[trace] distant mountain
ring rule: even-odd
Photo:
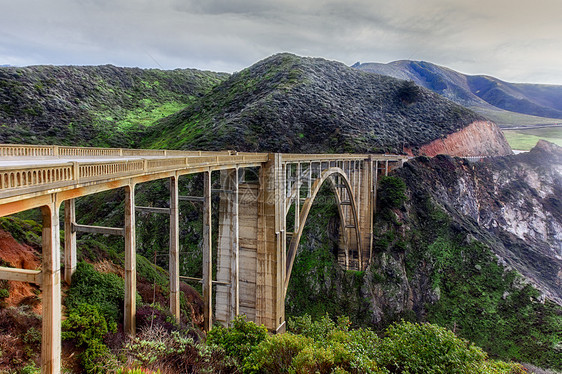
[[[516,124],[527,121],[538,123],[545,123],[552,122],[552,119],[562,119],[562,86],[552,85],[511,83],[503,81],[493,77],[480,75],[466,75],[447,68],[423,61],[414,61],[402,60],[386,64],[376,63],[366,63],[353,65],[357,69],[407,80],[411,80],[421,86],[429,89],[453,101],[476,111],[501,124]],[[532,118],[509,115],[510,112],[543,118]]]
[[[340,63],[317,58],[304,58],[289,54],[278,54],[259,62],[227,79],[181,112],[163,119],[152,127],[144,145],[159,148],[232,149],[244,151],[315,152],[399,152],[409,148],[414,152],[422,146],[465,128],[472,123],[484,120],[481,116],[416,85],[389,77],[367,73],[346,66]],[[489,136],[502,146],[492,145],[482,152],[505,154],[509,148],[501,135],[494,134]]]
[[[130,147],[134,146],[142,130],[156,120],[180,110],[190,103],[195,97],[202,95],[213,86],[226,78],[229,74],[200,71],[193,69],[178,69],[171,71],[152,69],[125,68],[106,65],[102,66],[52,66],[6,67],[0,68],[0,143],[20,143]]]

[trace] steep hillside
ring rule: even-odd
[[[123,68],[108,65],[104,66],[37,66],[21,68],[11,67],[0,67],[0,143],[25,143],[93,146],[134,146],[139,132],[156,120],[180,110],[196,97],[202,95],[213,86],[225,79],[228,75],[190,69],[167,71],[153,69]]]
[[[143,145],[159,148],[230,149],[245,151],[315,152],[401,152],[406,148],[417,150],[421,146],[455,132],[482,118],[472,112],[429,91],[396,79],[362,72],[339,63],[315,58],[304,58],[288,54],[279,54],[266,59],[232,76],[196,102],[179,113],[164,119],[151,129],[152,134]],[[490,154],[506,154],[507,143],[500,134],[492,148],[488,150]]]
[[[422,61],[409,61],[403,60],[386,64],[374,63],[355,64],[356,69],[413,81],[418,84],[462,105],[470,108],[500,124],[526,124],[530,123],[541,124],[559,122],[554,119],[562,119],[562,86],[533,84],[521,84],[505,82],[491,76],[469,76],[441,66]],[[520,113],[519,117],[513,113]],[[533,116],[538,118],[528,117]]]

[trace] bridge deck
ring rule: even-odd
[[[28,209],[45,204],[40,197],[48,194],[69,191],[68,198],[74,198],[101,191],[121,187],[125,184],[133,184],[180,175],[235,168],[259,166],[268,161],[272,155],[265,153],[252,153],[228,151],[215,152],[197,151],[142,150],[110,148],[84,148],[76,147],[0,145],[0,216],[17,212],[23,208]],[[281,154],[282,162],[327,162],[335,160],[358,160],[371,159],[380,161],[396,160],[397,155],[341,154]],[[6,205],[19,201],[28,201],[24,204]],[[30,200],[37,198],[35,202]]]

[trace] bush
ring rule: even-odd
[[[233,365],[225,356],[224,351],[220,348],[197,343],[184,332],[176,331],[169,332],[160,326],[152,328],[143,328],[139,334],[127,346],[129,359],[146,369],[155,370],[164,373],[209,373],[214,372],[227,373]]]
[[[297,335],[290,333],[271,336],[264,340],[257,346],[254,349],[244,362],[244,372],[249,373],[286,373],[291,366],[294,358],[304,349],[313,343],[313,340],[302,335]]]
[[[400,178],[392,176],[384,176],[380,179],[378,189],[378,198],[381,208],[390,208],[388,209],[398,208],[402,205],[407,198],[406,193],[406,185],[404,181]]]
[[[104,336],[110,332],[115,332],[117,328],[115,322],[111,322],[108,324],[105,318],[100,312],[97,306],[86,304],[78,304],[70,313],[66,320],[62,321],[62,339],[72,339],[78,347],[85,346],[85,350],[81,355],[81,361],[87,373],[100,373],[105,372],[98,365],[99,361],[110,354],[109,350],[103,342]]]
[[[117,322],[122,319],[122,314],[121,309],[124,302],[124,283],[123,279],[116,275],[111,273],[105,274],[96,271],[92,265],[85,262],[79,262],[72,278],[71,287],[65,300],[65,303],[70,312],[79,305],[85,303],[96,306],[105,317],[113,322]]]
[[[488,356],[481,349],[463,339],[457,338],[454,333],[444,328],[429,324],[421,324],[406,322],[402,322],[390,326],[386,331],[386,336],[381,342],[381,365],[393,372],[424,373],[476,373]]]
[[[252,322],[248,322],[245,315],[239,315],[232,322],[232,327],[227,328],[220,326],[216,326],[207,334],[207,343],[211,345],[216,345],[224,349],[227,355],[236,360],[237,363],[242,364],[245,358],[252,352],[253,348],[268,337],[267,330],[263,325],[259,326]]]
[[[342,317],[336,324],[326,316],[314,323],[308,315],[289,321],[289,328],[302,334],[298,335],[292,333],[270,336],[255,347],[244,363],[244,373],[358,373],[385,374],[395,373],[452,374],[456,373],[503,374],[520,374],[525,373],[520,365],[502,362],[486,361],[486,354],[479,348],[455,336],[452,332],[434,325],[403,322],[391,326],[387,329],[385,338],[381,339],[372,331],[368,329],[349,330],[348,320]]]

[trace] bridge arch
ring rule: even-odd
[[[286,271],[284,283],[284,295],[286,295],[292,269],[296,256],[297,251],[310,210],[321,188],[327,180],[329,181],[335,196],[338,209],[346,253],[348,257],[349,245],[345,229],[352,228],[355,236],[359,256],[361,257],[361,235],[359,229],[359,218],[354,194],[352,186],[348,176],[343,169],[336,167],[330,167],[322,172],[319,178],[315,179],[311,187],[310,195],[305,200],[300,211],[298,229],[292,237],[288,247],[286,262]],[[342,196],[337,187],[339,186],[345,190],[349,199],[348,203],[351,208],[351,212],[350,217],[344,212]],[[353,222],[352,226],[346,224],[349,217]],[[299,204],[298,197],[295,203]],[[359,259],[360,264],[362,259]]]

